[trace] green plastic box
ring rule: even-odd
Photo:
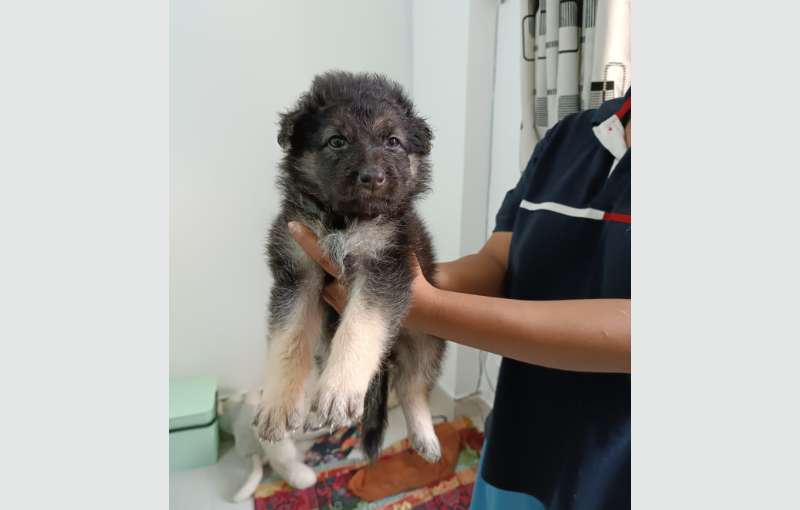
[[[170,471],[190,469],[215,464],[218,459],[219,436],[216,409],[217,392],[216,381],[209,377],[170,379],[170,437],[169,441],[170,455]]]

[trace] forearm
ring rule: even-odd
[[[567,370],[601,372],[630,372],[630,300],[619,299],[597,300],[531,301],[504,299],[485,295],[500,295],[507,264],[511,236],[510,232],[494,232],[479,253],[439,266],[438,288],[433,286],[423,277],[416,259],[414,261],[416,276],[412,285],[412,304],[404,325],[430,334],[529,363]],[[289,223],[289,230],[306,253],[332,276],[338,276],[338,270],[325,255],[313,233],[306,226]],[[324,288],[322,296],[327,303],[341,313],[347,300],[347,290],[337,282]]]
[[[544,301],[525,301],[473,295],[431,288],[421,306],[413,306],[409,318],[410,325],[427,333],[524,362],[560,369],[577,371],[630,373],[630,300],[618,299]]]
[[[437,264],[437,279],[436,286],[440,289],[462,293],[500,297],[502,292],[508,257],[512,236],[511,232],[494,232],[487,241],[477,253],[465,256],[455,261]]]
[[[437,264],[437,278],[436,287],[444,290],[463,293],[498,297],[502,295],[502,286],[505,269],[492,259],[479,253],[465,256],[454,261]]]

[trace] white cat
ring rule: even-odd
[[[221,402],[220,425],[222,430],[231,434],[235,440],[235,451],[244,459],[249,461],[251,468],[250,474],[232,499],[237,502],[250,498],[263,478],[263,465],[268,463],[277,474],[292,487],[300,489],[309,487],[316,482],[316,473],[302,462],[300,453],[295,445],[294,440],[302,441],[315,438],[328,431],[305,434],[295,434],[273,444],[259,441],[252,423],[261,399],[260,390],[232,395]]]

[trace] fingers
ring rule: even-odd
[[[335,277],[339,275],[339,269],[330,260],[319,245],[319,241],[315,234],[307,227],[299,222],[292,221],[288,223],[288,229],[291,235],[294,239],[307,254],[313,260],[329,274]]]
[[[341,313],[345,306],[347,298],[347,291],[342,285],[337,282],[334,282],[324,288],[322,293],[322,297],[324,301],[334,308],[337,312]]]
[[[422,271],[421,266],[418,259],[415,254],[411,253],[411,267],[412,271],[416,274],[422,274]]]
[[[330,260],[320,246],[317,236],[306,226],[299,222],[291,221],[287,226],[291,236],[306,253],[313,260],[329,274],[335,277],[339,276],[339,268],[334,264]],[[322,298],[340,314],[343,310],[347,300],[347,289],[337,282],[334,282],[323,289]]]
[[[333,308],[340,314],[342,313],[342,310],[338,303],[334,300],[328,296],[323,293],[322,297],[325,302]]]

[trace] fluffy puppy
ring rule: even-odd
[[[391,380],[403,410],[413,448],[431,463],[439,459],[441,450],[433,429],[427,396],[439,373],[445,346],[443,340],[400,327],[409,307],[412,276],[411,255],[416,255],[425,278],[435,282],[434,256],[430,236],[414,208],[414,201],[429,188],[430,168],[427,159],[431,149],[432,132],[398,84],[378,75],[331,72],[315,77],[309,91],[301,96],[294,108],[281,116],[278,141],[284,152],[278,181],[283,197],[280,214],[270,229],[267,254],[274,281],[269,308],[269,343],[263,397],[254,425],[263,441],[277,441],[303,425],[306,389],[310,391],[311,401],[306,427],[336,427],[362,421],[362,448],[373,461],[379,453],[386,424],[388,387]],[[349,288],[348,303],[340,316],[319,297],[329,278],[292,240],[286,223],[300,221],[315,232],[329,257],[341,268],[340,280]],[[311,389],[308,382],[314,369],[319,369],[318,382]]]

